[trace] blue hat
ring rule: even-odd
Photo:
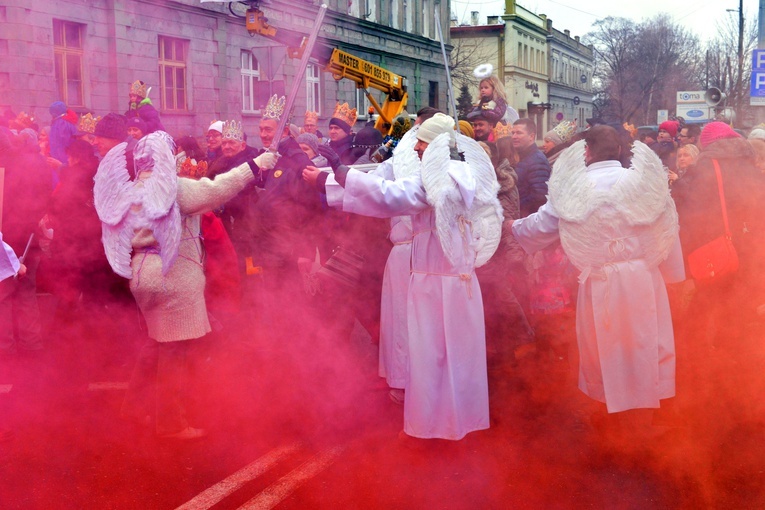
[[[67,109],[66,104],[60,101],[56,101],[50,105],[49,110],[50,114],[54,119],[66,113]]]

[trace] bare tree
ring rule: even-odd
[[[660,15],[637,24],[628,19],[608,17],[595,23],[593,32],[588,35],[586,41],[594,46],[596,59],[595,76],[596,107],[598,114],[611,120],[626,121],[640,124],[651,123],[655,120],[657,109],[673,109],[675,105],[676,91],[699,87],[698,70],[701,61],[698,50],[698,39],[665,15]]]
[[[452,35],[451,41],[453,45],[450,57],[450,69],[452,80],[456,88],[463,84],[470,84],[476,81],[473,71],[477,66],[490,62],[496,62],[498,58],[498,48],[489,46],[481,43],[486,39],[467,37],[455,37]]]
[[[737,124],[749,123],[753,117],[754,111],[749,105],[749,88],[748,84],[752,74],[751,55],[757,43],[757,28],[756,19],[752,18],[749,24],[745,27],[743,45],[744,51],[743,65],[741,73],[741,89],[737,88],[739,73],[737,57],[739,30],[737,17],[730,16],[717,21],[717,37],[707,43],[702,70],[706,87],[715,87],[721,90],[727,97],[725,105],[733,108],[736,112],[738,120]]]

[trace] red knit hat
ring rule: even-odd
[[[663,130],[669,133],[672,138],[676,137],[678,129],[678,123],[675,121],[663,121],[659,126],[658,130]]]
[[[715,121],[706,125],[703,130],[700,137],[700,146],[703,148],[716,141],[727,138],[737,138],[742,136],[737,133],[725,122]]]

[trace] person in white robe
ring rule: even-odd
[[[380,176],[334,165],[336,181],[343,187],[342,211],[377,217],[411,216],[413,234],[406,311],[409,354],[409,369],[406,375],[404,411],[404,433],[414,437],[459,440],[469,432],[489,428],[489,416],[483,309],[479,285],[474,272],[475,264],[486,261],[476,255],[482,240],[474,235],[484,227],[480,222],[471,222],[471,214],[480,204],[489,204],[499,218],[494,235],[498,238],[502,215],[496,196],[498,185],[489,157],[471,140],[460,136],[460,149],[470,149],[471,157],[480,158],[481,164],[470,165],[464,161],[451,159],[455,147],[454,120],[443,114],[437,114],[419,127],[415,149],[421,161],[420,168],[408,176],[389,181]],[[328,203],[332,200],[328,189]]]
[[[658,157],[642,143],[635,141],[631,168],[621,167],[618,133],[608,126],[596,126],[587,132],[585,140],[576,143],[559,157],[555,164],[549,184],[548,201],[534,214],[513,222],[513,234],[527,252],[532,253],[560,240],[567,255],[580,272],[577,306],[576,329],[580,356],[579,387],[586,395],[605,404],[609,413],[660,407],[660,400],[675,396],[675,353],[673,329],[665,283],[681,282],[685,277],[678,235],[677,214],[668,190],[666,174]]]

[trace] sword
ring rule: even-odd
[[[446,52],[439,13],[439,7],[436,7],[434,11],[435,24],[436,32],[440,42],[441,49],[446,71],[449,103],[451,105],[457,131],[461,133],[459,126],[458,112],[456,107],[456,103],[453,88],[450,72],[449,64]]]
[[[20,264],[23,264],[26,257],[31,246],[32,242],[34,238],[34,233],[32,233],[29,238],[24,251],[21,257],[18,258]],[[18,277],[18,273],[12,278],[17,279]]]
[[[301,58],[296,76],[289,94],[285,103],[284,111],[280,119],[275,136],[268,150],[274,153],[278,154],[278,144],[287,125],[293,106],[302,83],[311,53],[321,27],[322,22],[327,10],[327,5],[323,4],[319,7],[318,16],[307,41],[303,49],[303,54]]]

